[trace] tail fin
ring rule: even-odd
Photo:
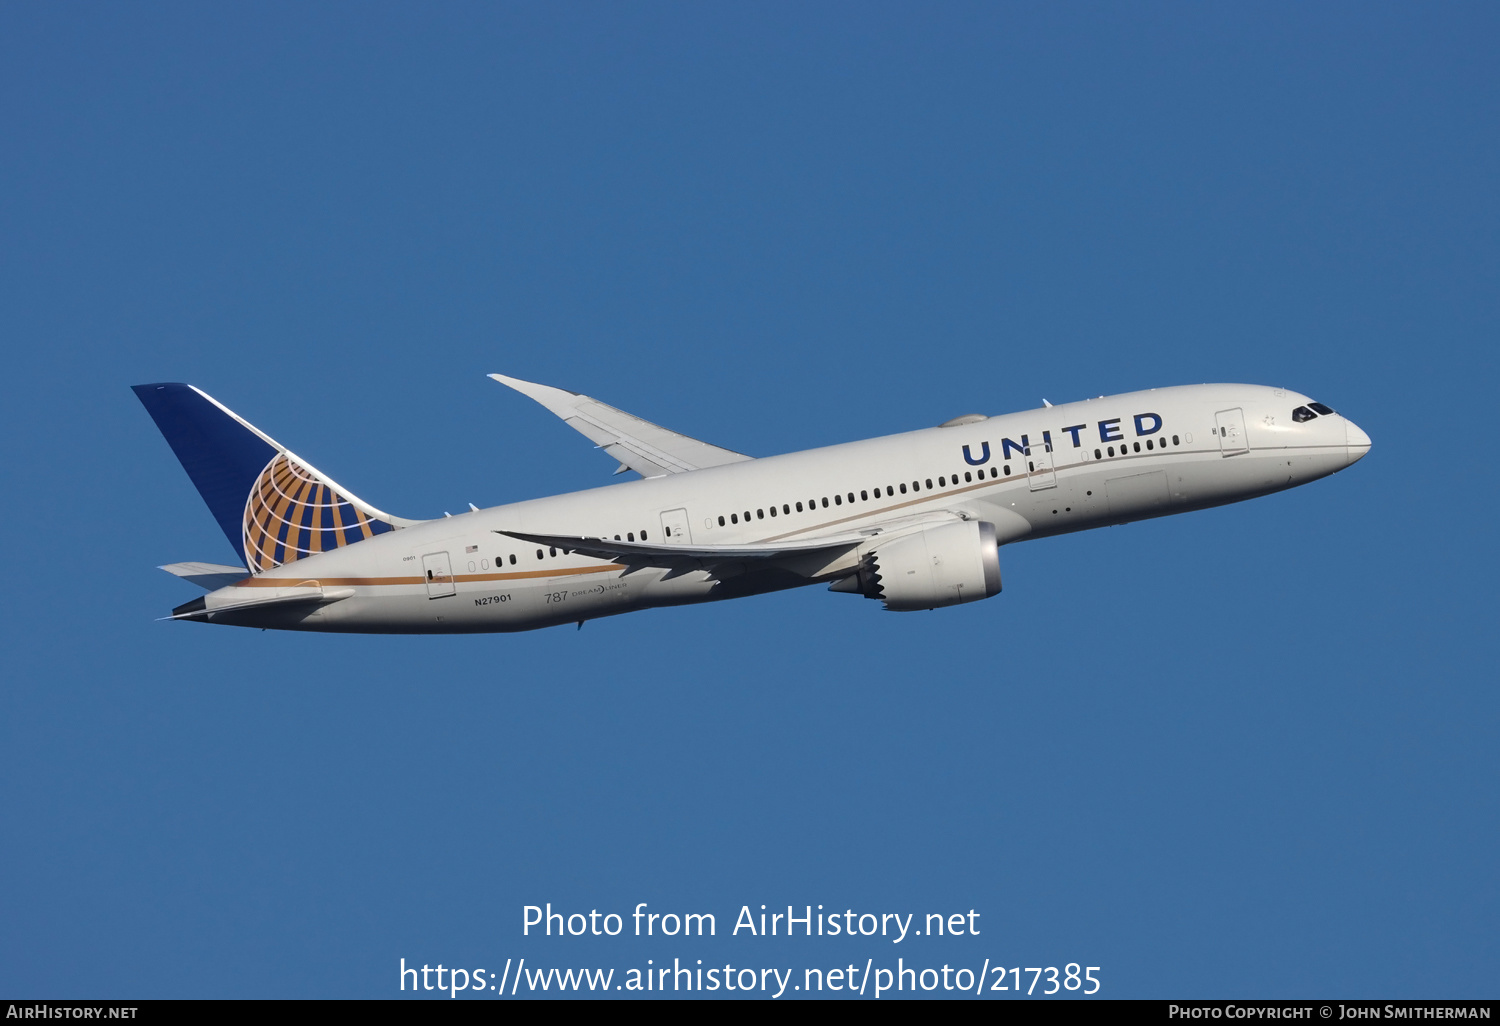
[[[197,388],[177,382],[132,386],[166,439],[235,550],[253,574],[419,522],[390,516],[361,500]]]

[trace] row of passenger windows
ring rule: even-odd
[[[1108,446],[1104,452],[1097,448],[1093,451],[1095,460],[1106,458],[1106,451],[1108,457],[1116,457],[1116,450],[1114,446]],[[1148,438],[1144,443],[1146,451],[1150,451],[1155,448],[1166,449],[1168,441],[1164,438],[1153,444],[1153,440]],[[1119,447],[1119,455],[1126,455],[1132,450],[1122,443]],[[1142,444],[1139,440],[1133,443],[1133,451],[1137,453],[1142,452]],[[1181,444],[1179,435],[1173,434],[1171,441],[1172,446],[1177,446]]]
[[[938,476],[935,487],[933,479],[915,480],[909,484],[889,485],[833,495],[793,503],[784,503],[754,510],[753,518],[759,520],[780,515],[808,512],[821,508],[866,502],[883,497],[894,497],[898,494],[919,493],[925,489],[929,491],[975,482],[976,476],[982,480],[986,478],[986,470],[963,471],[961,483],[959,474]],[[742,513],[738,512],[717,516],[719,527],[752,521],[752,512],[747,510]],[[1003,468],[989,467],[988,478],[999,478]],[[1004,465],[1003,472],[1007,477],[1010,473],[1010,465]]]

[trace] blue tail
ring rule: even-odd
[[[159,383],[132,386],[236,551],[254,573],[416,523],[389,515],[361,501],[200,390],[182,383]]]

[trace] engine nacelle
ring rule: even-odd
[[[995,527],[988,522],[966,521],[933,526],[878,546],[866,560],[858,574],[835,584],[833,590],[859,592],[869,598],[883,600],[886,610],[909,611],[939,608],[991,597],[1002,590]]]

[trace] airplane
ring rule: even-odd
[[[399,518],[370,505],[205,393],[182,382],[132,386],[238,554],[243,565],[186,562],[160,568],[207,592],[173,609],[169,619],[267,629],[364,633],[512,632],[574,623],[643,609],[741,597],[813,584],[875,600],[891,611],[929,610],[990,598],[1002,590],[998,549],[1007,544],[1218,506],[1288,489],[1338,472],[1369,453],[1370,436],[1327,405],[1283,388],[1237,384],[1175,386],[1065,403],[999,416],[966,414],[934,427],[759,459],[681,435],[582,394],[493,373],[488,376],[543,405],[640,479],[426,520]]]

